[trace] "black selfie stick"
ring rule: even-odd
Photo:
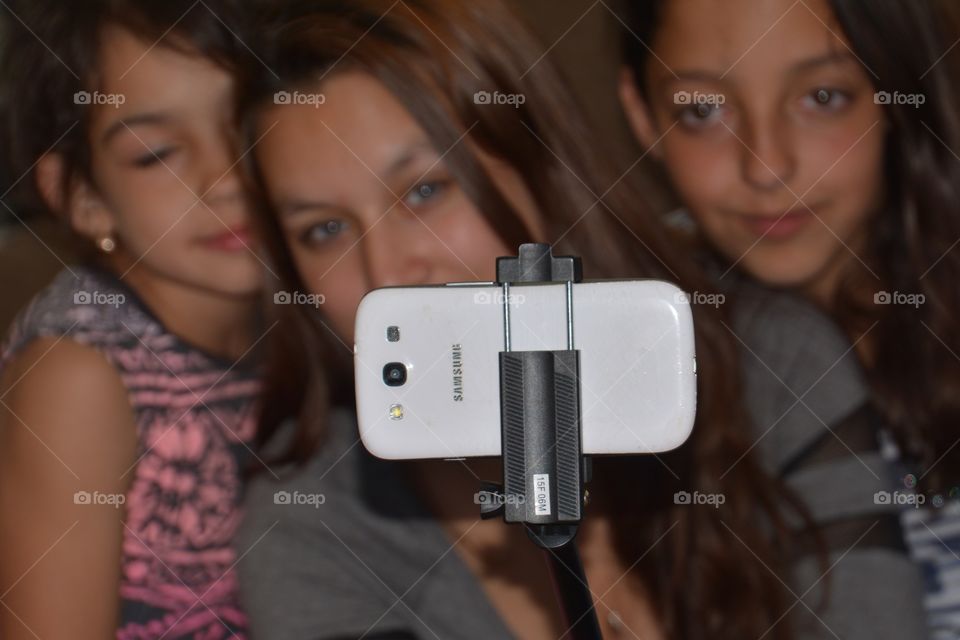
[[[481,517],[491,518],[502,514],[506,523],[524,523],[531,539],[546,551],[560,604],[570,628],[567,637],[573,640],[593,640],[602,638],[591,594],[575,543],[584,497],[584,483],[590,480],[590,461],[582,452],[581,442],[580,363],[579,352],[573,348],[572,283],[582,281],[582,267],[579,257],[565,256],[554,257],[548,244],[525,244],[520,246],[518,257],[502,257],[497,259],[497,283],[503,286],[505,350],[500,353],[500,381],[503,485],[485,485],[482,491],[488,498],[481,501]],[[512,351],[510,341],[510,284],[566,282],[568,349],[551,351]]]

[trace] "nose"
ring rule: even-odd
[[[222,209],[246,209],[246,201],[242,173],[241,163],[237,157],[235,146],[229,137],[222,136],[210,140],[205,153],[199,195],[204,203],[215,211]]]
[[[389,214],[368,230],[362,242],[365,269],[368,280],[372,288],[392,286],[407,286],[431,283],[435,267],[429,251],[429,231],[415,220],[395,220]]]
[[[749,127],[742,151],[742,173],[745,181],[757,190],[770,191],[787,187],[793,177],[796,165],[792,141],[786,126],[778,122],[776,118],[756,119]]]

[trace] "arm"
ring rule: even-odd
[[[124,494],[128,483],[125,473],[135,460],[137,443],[134,419],[121,378],[100,353],[67,340],[38,339],[26,347],[3,373],[0,383],[0,593],[4,593],[0,610],[0,636],[8,640],[35,638],[101,639],[115,635],[119,610],[119,583],[124,510],[108,504],[85,504],[82,496],[75,501],[76,491],[113,495]]]
[[[905,550],[902,531],[896,510],[887,505],[875,504],[874,493],[891,488],[886,481],[891,472],[876,450],[875,424],[870,411],[864,409],[829,427],[835,435],[827,434],[800,458],[784,478],[797,493],[804,496],[820,529],[820,534],[829,554],[825,568],[812,551],[795,561],[793,588],[804,604],[798,604],[793,613],[798,640],[821,640],[838,636],[849,640],[920,638],[927,632],[921,596],[923,589],[919,568]]]
[[[736,334],[742,344],[748,405],[757,427],[756,450],[769,472],[782,478],[809,509],[830,553],[825,567],[821,565],[811,544],[796,550],[790,587],[799,602],[781,624],[792,621],[798,640],[818,640],[839,637],[849,640],[920,638],[926,635],[919,568],[905,552],[895,509],[874,503],[875,491],[890,489],[894,473],[878,453],[876,417],[869,411],[870,395],[852,344],[827,317],[792,296],[748,292],[739,301]]]

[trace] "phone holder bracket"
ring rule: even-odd
[[[502,300],[505,328],[505,350],[500,353],[500,384],[503,485],[485,484],[480,491],[487,494],[481,502],[481,517],[490,518],[502,515],[507,523],[524,523],[531,538],[541,547],[555,549],[574,539],[582,513],[584,485],[590,478],[590,461],[582,455],[580,365],[580,354],[573,346],[572,283],[583,281],[580,257],[553,255],[548,244],[523,244],[516,257],[497,258],[497,281],[504,289]],[[512,351],[510,343],[510,285],[543,282],[566,282],[568,348],[564,350]]]
[[[507,523],[523,523],[529,536],[535,544],[546,550],[560,605],[570,628],[565,636],[573,640],[594,640],[602,637],[586,575],[574,541],[581,518],[584,501],[584,484],[590,480],[591,470],[590,458],[582,453],[580,352],[574,348],[572,284],[583,280],[580,257],[552,255],[550,244],[522,244],[516,257],[497,258],[497,283],[503,287],[504,338],[506,347],[499,355],[503,485],[485,483],[481,490],[481,518],[502,516]],[[511,284],[566,283],[567,348],[563,350],[512,351],[510,330]]]

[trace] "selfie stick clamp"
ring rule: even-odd
[[[502,515],[507,523],[523,523],[530,538],[547,552],[560,601],[570,626],[568,638],[601,638],[592,598],[574,540],[584,505],[584,483],[590,480],[590,459],[582,454],[581,422],[580,354],[573,346],[572,284],[583,280],[580,257],[552,255],[550,244],[525,244],[520,246],[518,256],[497,258],[497,282],[503,290],[505,350],[500,353],[500,382],[503,485],[484,485],[481,517],[490,518]],[[548,351],[512,351],[510,334],[511,284],[566,282],[567,349]]]

